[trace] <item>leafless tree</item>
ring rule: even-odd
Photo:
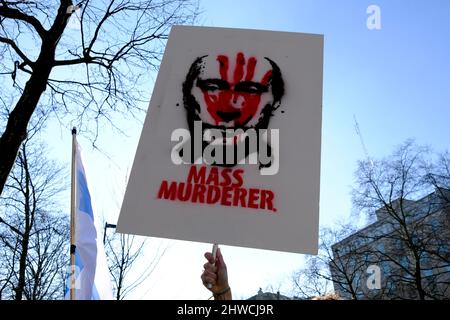
[[[10,266],[10,261],[4,258],[0,260],[0,300],[7,298],[9,298],[10,294],[10,290],[14,285],[12,281],[15,272],[14,268]],[[0,241],[0,253],[3,257],[7,257],[7,254],[9,254],[9,248],[5,246],[3,241]]]
[[[64,279],[60,276],[68,263],[67,256],[68,222],[57,209],[61,205],[58,201],[59,193],[65,189],[63,169],[45,157],[45,149],[42,144],[31,144],[28,139],[21,146],[16,162],[5,187],[5,191],[0,199],[0,246],[2,253],[0,260],[0,287],[2,291],[2,298],[27,299],[53,299],[63,295],[63,285]]]
[[[418,146],[412,141],[407,141],[402,145],[389,157],[380,161],[360,161],[357,173],[357,186],[354,190],[353,201],[359,212],[368,216],[370,221],[376,221],[377,227],[358,233],[354,240],[360,242],[361,253],[370,254],[376,263],[382,267],[385,278],[379,298],[440,299],[450,297],[449,285],[450,281],[449,263],[450,223],[449,200],[450,191],[441,182],[449,182],[448,154],[442,154],[439,161],[435,161],[429,148]]]
[[[329,293],[332,288],[332,283],[329,279],[330,277],[327,266],[324,266],[322,262],[319,257],[315,256],[307,256],[304,267],[294,273],[292,280],[293,280],[294,288],[295,295],[301,297],[299,298],[308,299],[315,296],[321,296]]]
[[[26,280],[26,285],[24,289],[24,295],[27,300],[62,299],[64,291],[64,282],[69,261],[68,254],[69,224],[68,219],[58,216],[44,215],[39,223],[41,227],[37,229],[31,238],[30,248],[27,259]]]
[[[407,141],[395,150],[392,155],[381,161],[368,160],[359,162],[356,174],[357,184],[353,192],[354,207],[359,216],[351,219],[364,217],[369,224],[358,231],[351,225],[329,229],[322,229],[320,234],[319,255],[307,258],[306,266],[294,275],[294,283],[301,296],[322,295],[328,290],[328,282],[332,282],[335,290],[343,297],[353,299],[448,299],[450,295],[450,187],[450,160],[448,152],[436,156],[429,148],[418,146],[412,141]],[[381,287],[369,289],[368,280],[370,280],[369,267],[379,267]]]
[[[115,298],[122,301],[128,295],[145,282],[149,278],[165,252],[165,249],[157,248],[156,254],[150,259],[146,260],[146,240],[139,240],[139,238],[133,235],[119,234],[115,234],[106,238],[106,250],[109,262],[109,267],[111,275],[113,279],[113,284],[115,292]]]
[[[319,241],[319,251],[317,256],[307,256],[305,264],[301,269],[294,273],[293,277],[294,289],[299,296],[305,298],[310,298],[316,296],[323,296],[337,289],[341,292],[345,292],[354,299],[358,299],[356,288],[361,281],[360,274],[365,261],[357,260],[351,261],[348,257],[356,254],[356,248],[352,246],[347,248],[346,252],[341,252],[337,251],[333,248],[333,244],[343,239],[355,231],[355,227],[350,224],[346,224],[333,228],[325,227],[320,230]]]
[[[439,192],[439,195],[445,203],[450,203],[450,197],[448,193],[444,192],[446,190],[450,190],[450,155],[448,151],[438,155],[438,160],[434,163],[428,163],[425,165],[425,169],[427,172],[425,179],[426,182]]]
[[[154,248],[150,247],[150,241],[134,235],[114,233],[107,233],[108,222],[104,221],[105,228],[104,233],[105,250],[108,258],[108,264],[113,284],[116,300],[124,300],[129,294],[142,285],[149,279],[164,254],[166,249],[160,245]],[[119,211],[121,204],[119,200],[124,198],[125,190],[129,176],[128,170],[124,176],[123,183],[119,183],[114,191],[113,203]],[[109,225],[109,227],[115,228],[115,225]],[[151,255],[149,255],[150,249],[153,249]]]
[[[90,130],[94,141],[97,137],[99,121],[106,120],[114,126],[112,115],[116,113],[126,116],[133,116],[137,111],[142,109],[143,93],[140,89],[142,83],[148,81],[149,71],[157,67],[164,41],[167,39],[170,25],[191,23],[197,14],[197,0],[82,0],[78,3],[68,0],[35,1],[31,0],[13,1],[0,0],[0,82],[4,91],[0,100],[1,114],[6,121],[0,124],[2,132],[0,139],[0,195],[3,189],[21,145],[27,135],[27,127],[33,114],[38,112],[44,117],[52,115],[61,120],[68,115],[77,122],[80,129],[86,131]],[[95,129],[91,130],[90,121],[94,122]],[[5,94],[10,89],[11,95]]]

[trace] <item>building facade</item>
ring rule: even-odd
[[[330,262],[330,269],[333,281],[335,292],[345,299],[450,299],[450,190],[440,188],[421,199],[416,201],[400,199],[387,203],[376,211],[376,221],[332,246],[333,257]]]

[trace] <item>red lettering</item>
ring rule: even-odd
[[[249,191],[248,203],[248,207],[251,208],[258,209],[258,207],[259,207],[257,202],[259,198],[259,189],[250,188]]]
[[[216,186],[210,186],[208,187],[206,203],[210,204],[214,204],[215,203],[219,200],[221,195],[220,188]]]
[[[199,171],[197,171],[197,166],[193,165],[195,166],[191,166],[189,171],[187,179],[187,183],[198,184],[205,184],[205,176],[206,166],[201,166]]]
[[[161,183],[161,185],[157,197],[160,199],[166,199],[175,200],[176,196],[177,186],[177,182],[171,182],[170,187],[168,186],[168,182],[167,180],[163,180]]]
[[[232,192],[231,194],[232,189],[230,186],[226,186],[222,188],[222,191],[221,204],[227,206],[231,206],[231,202],[229,198],[231,198],[232,194]]]
[[[274,193],[270,190],[261,190],[261,199],[260,208],[275,211],[273,205]]]
[[[219,184],[222,186],[226,186],[231,184],[231,181],[230,174],[232,170],[233,169],[226,168],[221,171],[221,175],[224,180]]]
[[[233,206],[240,206],[245,208],[246,206],[246,200],[247,190],[243,188],[234,188]]]
[[[232,174],[236,182],[231,185],[234,187],[239,187],[243,185],[243,177],[242,177],[244,170],[242,169],[235,169]]]
[[[189,184],[186,184],[183,182],[178,184],[178,191],[177,196],[179,200],[184,202],[186,201],[190,198],[192,190],[192,184],[188,183]]]
[[[192,202],[194,203],[198,202],[200,203],[204,203],[204,197],[206,190],[206,185],[196,184],[194,186],[192,197]]]
[[[185,202],[189,201],[193,203],[219,204],[225,206],[232,206],[246,208],[261,209],[276,212],[277,210],[274,206],[275,193],[270,190],[263,190],[256,188],[245,188],[235,187],[243,184],[243,176],[244,170],[240,169],[233,170],[229,168],[224,169],[220,169],[216,167],[211,167],[205,184],[197,183],[194,184],[186,182],[170,182],[166,180],[162,180],[157,196],[158,199],[162,199]],[[194,181],[205,182],[207,166],[203,166],[198,169],[195,165],[190,167],[188,181]]]
[[[219,181],[218,168],[216,167],[212,167],[210,170],[206,184],[219,185]]]

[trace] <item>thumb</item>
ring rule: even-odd
[[[216,258],[217,263],[218,261],[219,266],[224,267],[226,267],[226,265],[223,258],[221,251],[221,249],[219,248],[217,249]]]

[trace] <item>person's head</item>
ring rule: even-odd
[[[204,128],[214,128],[223,130],[231,128],[235,129],[240,128],[245,130],[249,128],[264,129],[268,127],[269,120],[275,110],[279,105],[284,93],[284,83],[280,69],[276,63],[267,57],[246,56],[242,52],[238,52],[233,56],[221,55],[206,55],[198,58],[192,63],[183,86],[184,105],[187,110],[189,128],[192,129],[194,121],[201,121]]]

